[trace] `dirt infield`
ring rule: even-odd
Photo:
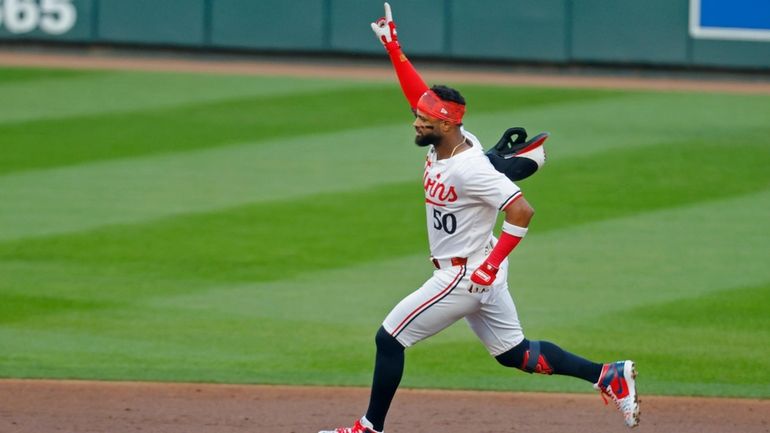
[[[0,433],[110,432],[215,433],[311,433],[348,423],[361,415],[368,399],[368,390],[360,388],[338,388],[70,381],[0,380]],[[621,417],[613,405],[605,406],[598,395],[409,390],[403,388],[396,396],[387,427],[388,433],[483,433],[526,432],[549,433],[596,433],[625,431]],[[237,60],[233,61],[178,58],[100,56],[95,54],[47,53],[0,49],[0,66],[36,66],[117,70],[188,71],[213,73],[279,75],[305,77],[327,77],[394,81],[393,74],[385,60],[381,66]],[[645,395],[641,378],[642,422],[637,432],[715,433],[719,432],[770,433],[770,400],[658,397]],[[737,80],[695,80],[664,78],[610,77],[510,73],[498,70],[447,70],[425,69],[425,75],[431,81],[440,80],[525,85],[753,93],[770,94],[770,82]]]
[[[320,429],[351,422],[365,410],[369,391],[359,388],[342,388],[103,382],[0,380],[0,433],[107,432],[222,433],[315,433]],[[386,431],[396,433],[490,433],[519,432],[555,433],[594,433],[626,431],[620,415],[613,406],[605,406],[598,395],[407,390],[403,389],[396,395]],[[656,397],[642,396],[642,422],[635,432],[718,433],[730,432],[749,433],[770,432],[770,400]]]

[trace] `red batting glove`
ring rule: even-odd
[[[385,47],[388,52],[400,48],[398,41],[395,23],[393,21],[390,6],[386,1],[384,4],[385,16],[373,23],[370,24],[375,34]]]
[[[503,231],[497,243],[485,261],[474,272],[471,276],[471,281],[482,286],[489,286],[494,282],[500,265],[521,240],[523,235],[526,233],[526,229],[519,227],[519,236]],[[515,227],[510,229],[512,231]]]
[[[490,286],[495,280],[499,268],[493,265],[487,260],[480,265],[473,273],[470,278],[472,282],[478,285],[483,286]]]

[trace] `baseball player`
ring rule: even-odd
[[[424,284],[397,304],[384,320],[376,335],[376,357],[369,404],[366,414],[352,426],[318,433],[383,433],[386,415],[402,377],[405,349],[439,332],[458,320],[464,318],[492,356],[502,365],[530,373],[568,375],[588,381],[604,396],[611,398],[622,412],[627,427],[638,425],[640,413],[635,381],[635,363],[629,360],[600,364],[574,355],[547,341],[535,341],[525,338],[507,283],[508,257],[526,235],[534,211],[518,186],[492,166],[477,138],[462,127],[466,101],[457,90],[444,86],[428,88],[401,50],[389,5],[385,2],[385,17],[372,24],[373,30],[388,52],[403,91],[414,113],[415,143],[428,149],[423,178],[428,234],[432,262],[436,269]],[[505,213],[505,220],[498,239],[492,233],[498,212]]]

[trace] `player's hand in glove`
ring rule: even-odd
[[[492,285],[496,278],[497,273],[501,264],[527,233],[527,228],[514,225],[506,220],[503,224],[503,230],[498,241],[486,259],[473,273],[470,278],[472,282],[480,286],[488,286]],[[534,212],[523,197],[519,197],[505,209],[506,215],[515,218],[520,218],[528,224],[531,217]]]
[[[372,23],[371,26],[375,34],[385,47],[388,52],[400,48],[397,37],[396,25],[393,21],[390,5],[386,2],[384,4],[385,16]]]
[[[499,268],[490,263],[488,260],[483,263],[475,270],[471,276],[471,281],[476,284],[480,286],[490,286],[495,280]]]

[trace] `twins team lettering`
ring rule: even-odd
[[[427,197],[442,203],[451,203],[457,201],[458,197],[455,187],[452,185],[447,185],[440,181],[441,173],[437,174],[435,179],[429,177],[429,173],[426,169],[424,176],[424,188]]]

